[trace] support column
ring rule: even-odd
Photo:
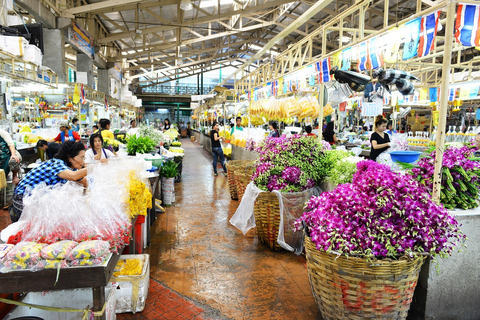
[[[42,60],[42,65],[47,67],[53,70],[58,76],[58,82],[67,82],[67,79],[66,75],[67,71],[65,63],[65,43],[63,33],[60,29],[43,29],[44,37],[44,54]]]
[[[90,87],[91,88],[93,88],[93,83],[94,79],[93,74],[93,61],[90,57],[85,54],[77,52],[77,81],[82,76],[81,73],[86,73],[87,81],[86,85]]]
[[[107,96],[110,92],[110,85],[109,74],[107,69],[99,69],[97,70],[98,82],[98,91],[105,93]]]

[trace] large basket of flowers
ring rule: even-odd
[[[308,273],[313,295],[324,319],[406,319],[417,281],[421,266],[427,255],[444,257],[452,253],[454,245],[466,238],[459,229],[459,224],[447,210],[433,201],[430,194],[411,176],[398,174],[391,171],[389,167],[370,161],[357,162],[357,171],[353,176],[352,183],[340,184],[336,189],[311,198],[306,205],[304,214],[297,222],[298,227],[303,226],[307,235],[305,239]]]
[[[252,163],[252,161],[248,160],[232,160],[227,162],[226,166],[227,170],[227,175],[228,179],[231,198],[231,199],[238,200],[237,185],[236,180],[235,173],[237,169],[241,169],[248,165]]]

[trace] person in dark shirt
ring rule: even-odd
[[[225,160],[223,151],[221,145],[220,141],[224,137],[220,137],[218,132],[219,130],[219,126],[218,122],[214,122],[210,134],[212,148],[213,162],[214,175],[216,176],[218,175],[217,170],[217,161],[219,157],[225,174],[227,173],[227,170],[225,164]]]
[[[370,138],[371,145],[370,160],[376,161],[377,157],[383,152],[387,150],[390,146],[390,142],[389,135],[385,132],[387,125],[387,121],[382,115],[378,115],[375,120],[374,125],[375,123],[375,130],[372,134]]]
[[[328,122],[325,130],[323,133],[323,140],[324,140],[330,143],[330,145],[331,145],[335,144],[338,140],[335,134],[334,129],[334,122],[332,121],[330,122]]]

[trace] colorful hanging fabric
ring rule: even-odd
[[[383,65],[383,61],[381,53],[379,49],[377,49],[377,44],[378,40],[377,37],[375,37],[369,40],[368,41],[368,54],[367,58],[368,64],[371,69],[375,69]]]
[[[449,89],[449,94],[448,101],[454,101],[455,99],[455,90],[456,89],[453,88]]]
[[[429,90],[430,102],[437,102],[438,100],[438,88],[430,88]]]
[[[384,62],[389,63],[396,63],[399,59],[400,36],[404,30],[405,26],[403,25],[399,27],[391,29],[386,35],[382,36],[382,40],[384,40],[386,44],[385,51],[383,57]]]
[[[435,39],[439,25],[439,19],[441,11],[438,11],[422,17],[420,27],[420,36],[418,48],[417,52],[419,57],[427,56],[433,48],[435,43]]]
[[[457,41],[466,46],[480,46],[479,13],[480,5],[466,4],[459,3],[457,10],[457,16],[455,26],[455,37]]]
[[[74,89],[73,99],[72,100],[74,104],[78,104],[78,103],[80,100],[80,94],[77,83],[76,82]]]
[[[345,71],[350,70],[351,65],[352,51],[353,49],[350,47],[342,51],[342,65],[340,69],[341,70]]]
[[[469,98],[476,98],[478,95],[480,87],[478,86],[472,86],[470,89],[470,94]]]
[[[403,60],[407,60],[412,58],[417,55],[417,50],[419,42],[420,35],[420,31],[421,17],[413,20],[405,24],[405,40],[403,52]]]
[[[81,96],[81,102],[82,104],[86,104],[86,100],[85,95],[84,85],[82,84],[81,83],[81,88],[80,92]]]
[[[358,47],[358,62],[357,67],[359,71],[363,71],[367,69],[367,63],[368,57],[367,59],[368,53],[367,46],[367,42],[362,42]]]
[[[105,111],[108,111],[108,107],[109,107],[107,99],[107,98],[106,94],[104,98],[104,103]]]
[[[331,62],[330,57],[328,57],[316,63],[315,62],[315,67],[317,74],[317,79],[319,83],[324,83],[328,82],[332,80],[332,76],[330,74],[331,66]]]

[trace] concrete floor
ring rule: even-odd
[[[234,213],[239,203],[230,199],[228,180],[220,168],[218,176],[213,177],[212,158],[198,145],[184,139],[182,143],[186,154],[183,163],[182,182],[175,184],[176,202],[164,214],[160,214],[152,230],[152,246],[146,250],[151,256],[151,277],[181,295],[220,311],[222,317],[234,319],[322,319],[310,290],[304,257],[287,252],[273,252],[266,246],[260,243],[253,231],[245,236],[228,222]]]

